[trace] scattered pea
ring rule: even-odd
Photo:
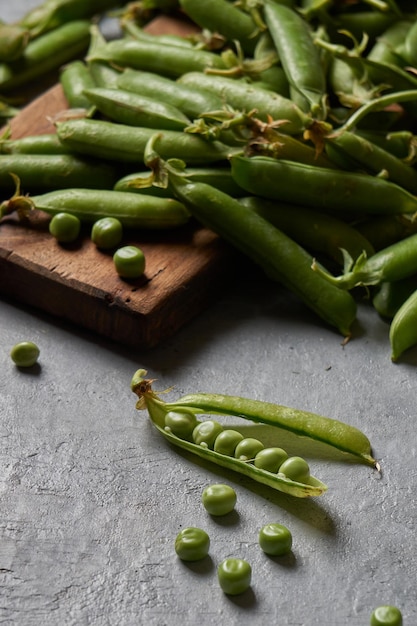
[[[385,605],[376,608],[372,613],[370,622],[370,626],[402,626],[403,622],[402,618],[402,614],[398,608],[394,606]]]
[[[135,246],[125,246],[116,250],[113,256],[113,259],[116,270],[120,277],[125,278],[137,278],[143,275],[145,268],[145,257],[143,252]]]
[[[117,218],[109,217],[98,219],[93,225],[91,233],[91,238],[98,248],[105,249],[113,248],[120,244],[123,234],[123,227],[121,223]]]
[[[268,471],[272,473],[277,473],[279,469],[282,464],[288,457],[286,451],[281,448],[275,447],[271,448],[266,448],[259,451],[256,455],[254,460],[254,464],[257,468],[262,469]]]
[[[261,528],[259,535],[259,544],[262,550],[267,554],[273,556],[279,556],[284,555],[290,552],[292,547],[292,535],[288,528],[278,523],[269,523]]]
[[[40,351],[37,345],[30,341],[23,341],[15,344],[11,350],[10,355],[14,363],[19,367],[30,367],[34,365],[37,361],[39,357]]]
[[[207,486],[203,491],[202,496],[202,502],[208,513],[214,516],[221,516],[230,513],[234,508],[237,500],[237,496],[235,490],[231,486],[223,484],[215,484]]]
[[[202,529],[195,527],[188,527],[180,531],[175,540],[175,550],[180,559],[186,561],[195,561],[203,559],[208,554],[210,545],[210,539],[208,534]]]
[[[258,440],[254,438],[245,438],[236,446],[235,453],[235,457],[241,460],[246,461],[253,459],[259,451],[260,452],[265,446]]]
[[[303,458],[296,456],[292,456],[283,462],[278,471],[283,474],[288,478],[292,480],[297,482],[304,483],[308,482],[310,475],[310,471],[308,463]]]
[[[245,560],[238,558],[228,558],[223,561],[220,564],[217,571],[219,584],[224,593],[231,595],[237,595],[247,590],[251,583],[252,570],[250,564]]]
[[[76,240],[79,236],[81,224],[79,218],[74,215],[64,212],[60,212],[53,216],[49,224],[49,231],[56,239],[59,243],[70,243]]]

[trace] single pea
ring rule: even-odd
[[[262,450],[257,453],[254,460],[254,464],[257,468],[265,470],[273,473],[277,473],[279,469],[282,464],[288,457],[286,451],[281,448],[275,447],[270,448],[266,448]]]
[[[217,572],[219,584],[224,593],[231,595],[236,595],[242,593],[248,589],[251,583],[252,570],[250,564],[245,560],[237,558],[228,558],[219,564]]]
[[[59,243],[70,243],[76,240],[80,234],[81,222],[77,216],[64,212],[60,212],[53,216],[49,224],[49,231]]]
[[[255,457],[265,446],[258,440],[254,438],[244,438],[236,447],[234,455],[238,459],[243,461],[247,461],[255,458]]]
[[[223,484],[215,484],[207,486],[203,491],[202,496],[202,502],[208,513],[214,516],[221,516],[231,512],[234,508],[237,500],[237,496],[235,490],[230,486]]]
[[[113,248],[119,245],[123,236],[123,227],[121,222],[117,218],[111,217],[106,217],[98,220],[93,224],[91,232],[91,238],[97,247],[103,249],[108,249]]]
[[[279,556],[287,554],[291,551],[292,545],[292,535],[288,528],[278,523],[271,523],[262,527],[259,533],[259,544],[262,550],[267,554],[273,556]]]
[[[175,540],[175,551],[180,559],[186,561],[195,561],[203,559],[208,554],[210,545],[210,539],[208,534],[202,529],[194,527],[188,527],[180,531]]]
[[[212,448],[217,437],[223,429],[221,424],[214,420],[205,420],[205,421],[198,423],[193,432],[192,438],[194,442],[198,445],[202,445],[207,447]]]
[[[402,626],[403,623],[401,611],[395,606],[384,605],[376,608],[372,613],[370,622],[370,626]]]
[[[310,475],[310,469],[308,464],[303,458],[296,456],[292,456],[285,460],[282,464],[279,469],[279,473],[283,474],[288,478],[292,480],[297,482],[304,483],[308,482]]]
[[[216,439],[214,445],[214,451],[229,456],[233,456],[236,448],[237,444],[244,439],[243,435],[237,431],[230,429],[226,429],[219,434]]]
[[[185,410],[181,410],[181,412],[177,411],[171,411],[166,414],[165,419],[165,429],[170,430],[173,434],[182,439],[191,439],[193,431],[197,424],[197,420],[195,414],[190,411]]]
[[[137,278],[144,274],[145,268],[145,257],[143,252],[135,246],[125,246],[116,250],[113,256],[113,259],[116,270],[120,277],[125,278]]]
[[[39,357],[40,351],[38,347],[35,343],[28,341],[23,341],[15,344],[11,350],[10,355],[14,363],[19,367],[30,367],[34,365],[37,361]]]

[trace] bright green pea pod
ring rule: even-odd
[[[391,347],[391,357],[392,361],[396,362],[404,352],[417,344],[417,290],[415,290],[402,305],[396,313],[391,323],[389,335]]]
[[[57,69],[74,58],[84,53],[87,49],[90,38],[90,23],[86,20],[77,20],[66,24],[33,40],[28,44],[22,57],[12,63],[0,65],[0,93],[7,93],[41,77],[52,71]]]
[[[139,398],[136,406],[137,410],[147,409],[152,422],[159,433],[171,443],[215,464],[237,472],[274,489],[293,496],[303,498],[322,495],[327,490],[327,486],[317,478],[310,476],[307,484],[288,479],[283,475],[277,474],[258,468],[252,464],[215,451],[205,446],[199,445],[175,436],[170,430],[165,428],[165,417],[170,410],[167,406],[175,407],[176,403],[164,403],[152,389],[152,381],[144,378],[147,374],[145,370],[138,370],[132,378],[131,389]],[[195,413],[202,413],[199,408],[192,407]],[[181,403],[178,410],[184,407]]]
[[[9,24],[0,24],[0,62],[9,62],[18,59],[23,53],[26,47],[29,42],[30,34],[28,30],[17,25]]]
[[[314,262],[312,268],[332,284],[343,289],[352,289],[357,286],[377,285],[383,282],[397,281],[417,274],[417,233],[399,241],[369,257],[364,253],[353,263],[346,253],[345,271],[342,275],[335,277]]]
[[[87,100],[109,119],[119,123],[127,125],[159,129],[182,130],[191,122],[180,110],[168,103],[161,102],[156,99],[134,93],[120,89],[98,88],[85,89],[83,93]]]
[[[266,0],[264,8],[264,17],[271,36],[275,44],[279,58],[295,96],[293,100],[301,102],[300,106],[314,117],[323,121],[327,115],[325,103],[327,92],[325,72],[320,57],[318,49],[314,43],[310,25],[297,11],[280,4]],[[303,107],[303,100],[306,104]]]
[[[57,154],[60,155],[70,152],[59,140],[55,133],[46,133],[48,134],[36,135],[30,135],[15,139],[0,139],[0,154],[16,154],[49,155]]]
[[[86,89],[95,87],[95,82],[86,64],[80,60],[75,60],[63,67],[60,74],[60,82],[67,101],[70,108],[83,108],[88,109],[91,107],[91,103],[84,93]]]
[[[261,156],[249,157],[235,155],[231,157],[232,174],[238,184],[252,194],[271,199],[310,207],[334,214],[394,214],[413,213],[417,211],[417,197],[397,185],[381,178],[365,174],[312,166],[286,160]]]
[[[24,215],[33,210],[40,210],[51,215],[63,212],[76,216],[80,221],[90,224],[105,217],[116,217],[125,228],[156,229],[167,229],[184,225],[189,219],[189,214],[181,203],[176,200],[109,190],[67,188],[35,196],[22,196],[18,194],[0,205],[0,215],[6,214],[16,210]]]

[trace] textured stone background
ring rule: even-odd
[[[338,335],[324,325],[279,287],[273,287],[254,272],[172,339],[153,351],[132,352],[10,302],[0,301],[0,624],[7,626],[127,626],[279,624],[283,626],[367,626],[373,607],[388,603],[402,608],[405,626],[417,624],[416,481],[416,350],[395,366],[389,359],[388,326],[364,305],[360,307],[356,338],[343,348]],[[292,453],[307,456],[313,473],[329,485],[327,495],[303,502],[277,493],[170,448],[153,429],[145,412],[137,412],[128,383],[138,367],[146,368],[160,390],[174,386],[170,399],[192,391],[223,392],[271,401],[332,416],[364,429],[383,468],[382,477],[368,467],[352,463],[323,447],[283,434],[280,443]],[[247,557],[253,568],[252,590],[234,599],[222,594],[216,581],[216,565],[227,556]],[[192,525],[204,527],[211,536],[211,557],[200,563],[187,565],[175,558],[174,537],[183,527]],[[266,558],[257,545],[257,532],[263,524],[275,521],[287,525],[295,537],[292,555],[279,559]],[[239,496],[235,514],[219,519],[209,518],[199,501],[205,485],[221,481],[233,485]],[[8,356],[11,345],[24,338],[36,341],[42,350],[38,369],[26,372],[16,369]],[[13,19],[38,2],[17,0],[0,9],[2,19]],[[269,438],[270,430],[248,425],[247,432]]]

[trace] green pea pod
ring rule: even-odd
[[[28,30],[17,25],[11,24],[0,24],[0,62],[9,62],[18,59],[23,53],[29,42],[30,34]]]
[[[58,137],[62,143],[74,152],[112,161],[117,162],[129,163],[133,162],[137,164],[143,161],[146,144],[155,133],[154,129],[117,124],[106,121],[87,119],[77,119],[56,123]],[[208,142],[200,137],[179,131],[165,130],[161,132],[160,145],[161,155],[165,158],[177,158],[185,160],[189,164],[203,164],[226,160],[231,152],[230,148],[219,142]]]
[[[146,408],[153,424],[160,434],[175,446],[180,447],[200,457],[218,465],[237,472],[274,489],[293,496],[303,498],[322,495],[327,489],[326,485],[315,477],[310,476],[308,482],[304,483],[289,479],[282,474],[277,474],[261,469],[250,463],[215,451],[206,446],[197,444],[174,435],[170,430],[165,428],[165,418],[168,412],[175,409],[177,403],[164,403],[152,389],[151,385],[153,381],[143,378],[147,374],[145,370],[138,370],[132,378],[131,389],[139,398],[135,408],[140,410]],[[192,407],[195,414],[202,413],[199,407]],[[179,403],[178,410],[183,409],[183,404]]]
[[[40,210],[52,215],[64,212],[75,216],[84,223],[91,224],[105,217],[113,217],[118,219],[125,228],[158,229],[168,229],[185,224],[189,219],[189,214],[181,203],[173,199],[142,195],[111,190],[103,190],[78,188],[71,188],[51,192],[35,196],[23,196],[17,195],[0,205],[0,215],[16,210],[24,215],[33,210]]]
[[[84,89],[83,94],[92,105],[109,119],[116,122],[127,125],[160,129],[177,130],[183,130],[191,121],[178,109],[172,105],[147,96],[136,94],[121,89],[97,88]]]
[[[58,68],[86,51],[90,37],[90,23],[85,20],[78,20],[66,24],[33,40],[28,44],[22,57],[12,63],[0,65],[0,93],[6,93],[21,87],[27,83],[35,80]]]
[[[293,91],[295,101],[300,101],[303,109],[317,119],[323,120],[327,117],[325,102],[327,94],[326,80],[318,49],[314,43],[310,25],[297,11],[275,2],[265,1],[264,16],[270,34],[275,44],[280,61]]]
[[[417,326],[416,322],[417,316],[417,290],[412,293],[395,314],[391,322],[389,335],[391,347],[391,357],[392,361],[396,362],[404,352],[417,344]]]
[[[30,135],[15,139],[0,139],[0,154],[13,154],[52,155],[56,154],[61,155],[69,152],[69,150],[64,147],[55,133],[47,133],[40,135]]]
[[[67,101],[70,108],[83,108],[87,109],[91,108],[91,103],[84,93],[86,89],[95,87],[95,82],[86,64],[80,60],[74,60],[62,68],[60,75],[60,83]]]
[[[396,47],[402,44],[413,23],[411,20],[399,20],[387,28],[377,39],[377,40],[367,54],[367,59],[380,63],[398,64],[399,56],[395,51]]]
[[[399,309],[417,288],[417,274],[397,281],[389,282],[383,282],[372,298],[372,303],[375,309],[381,317],[392,320]]]
[[[328,323],[335,327],[345,336],[351,335],[351,326],[356,316],[356,304],[352,297],[340,298],[337,288],[328,289],[324,280],[315,280],[315,275],[311,270],[312,257],[300,246],[282,232],[252,210],[231,197],[210,185],[190,181],[167,163],[169,186],[175,195],[187,208],[195,218],[225,239],[262,268],[271,279],[281,283],[300,297],[306,305]],[[154,167],[159,160],[153,160]]]
[[[69,154],[8,154],[0,155],[0,187],[3,192],[15,190],[15,183],[11,175],[12,173],[19,178],[23,189],[27,191],[42,191],[67,188],[68,187],[88,187],[108,189],[114,185],[119,175],[118,169],[112,164],[106,164],[100,161],[88,160]]]
[[[246,54],[251,55],[253,54],[259,35],[259,29],[249,14],[242,11],[231,3],[226,0],[195,0],[180,0],[180,5],[190,19],[202,28],[207,29],[212,32],[218,32],[229,42],[238,41]]]
[[[365,174],[312,166],[285,160],[262,156],[247,157],[234,154],[231,158],[232,175],[240,186],[253,195],[310,207],[334,214],[391,214],[413,213],[417,211],[417,198],[399,186],[381,178]]]
[[[373,256],[369,257],[364,253],[353,263],[351,259],[347,258],[345,271],[342,275],[335,277],[313,262],[313,269],[325,278],[332,284],[343,289],[352,289],[357,286],[377,285],[383,282],[401,280],[417,273],[417,234],[413,234],[377,252]]]
[[[199,87],[211,91],[236,110],[247,112],[255,109],[257,117],[265,121],[271,118],[275,120],[283,120],[281,131],[290,134],[299,134],[312,125],[313,121],[312,117],[304,112],[291,100],[272,91],[254,86],[228,77],[205,74],[201,72],[191,72],[181,76],[178,80],[180,84]]]
[[[187,72],[194,71],[204,71],[208,68],[227,69],[220,55],[208,51],[191,49],[174,45],[162,44],[155,41],[148,41],[123,38],[111,41],[87,56],[87,61],[105,61],[123,68],[129,67],[135,69],[159,73],[164,76],[175,78]]]

